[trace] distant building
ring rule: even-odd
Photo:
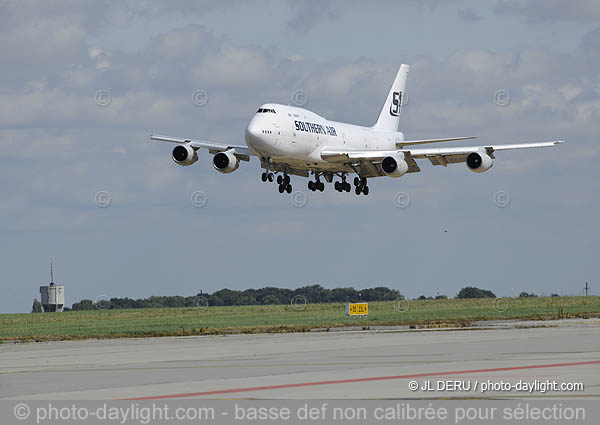
[[[56,285],[53,281],[53,268],[51,263],[51,281],[49,286],[40,286],[41,302],[44,312],[62,312],[64,307],[65,300],[64,293],[64,286],[60,285]]]
[[[52,282],[47,286],[41,286],[40,289],[41,298],[41,302],[44,312],[62,312],[64,307],[64,286],[60,285],[56,285]]]

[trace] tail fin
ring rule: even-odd
[[[407,77],[410,65],[402,64],[398,72],[376,123],[373,128],[390,131],[398,131],[399,119],[403,103]]]

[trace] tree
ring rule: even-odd
[[[358,291],[351,287],[344,287],[342,288],[336,288],[331,291],[331,302],[350,302],[359,301]]]
[[[33,304],[32,309],[32,313],[42,313],[42,306],[40,302],[37,298],[35,298]]]
[[[262,304],[265,305],[274,305],[279,304],[279,300],[274,295],[270,294],[268,295],[266,295],[262,300]]]
[[[461,289],[456,298],[461,299],[485,298],[496,298],[496,295],[491,291],[482,289],[475,287],[468,286]]]
[[[251,295],[243,295],[239,297],[238,297],[234,305],[240,306],[245,305],[257,305],[256,298]]]
[[[212,295],[208,297],[209,305],[212,306],[223,306],[224,304],[223,300],[217,296],[216,295]]]
[[[361,297],[363,301],[393,301],[399,299],[401,296],[399,291],[390,289],[385,287],[377,287],[373,288],[368,288],[361,291],[362,297]]]
[[[235,304],[236,303],[236,299],[239,297],[240,291],[236,291],[225,288],[225,289],[220,290],[213,293],[212,295],[216,296],[222,300],[224,305],[227,306],[231,306]]]
[[[72,310],[76,311],[79,310],[95,310],[96,308],[93,301],[88,299],[83,299],[85,300],[82,300],[78,303],[74,303],[72,306]]]
[[[308,303],[317,303],[330,302],[329,298],[331,294],[331,290],[326,289],[318,284],[314,284],[316,285],[306,286],[299,288],[294,291],[294,296],[303,296]]]
[[[538,296],[534,293],[521,292],[519,296],[521,298],[532,297],[536,297]]]

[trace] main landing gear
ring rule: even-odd
[[[292,186],[290,182],[290,178],[286,173],[284,176],[280,175],[277,176],[277,182],[279,185],[279,193],[282,193],[287,192],[289,195],[292,191]]]
[[[369,194],[369,189],[367,185],[367,179],[363,177],[364,178],[355,177],[354,179],[355,193],[356,195],[360,195],[362,192],[365,196]]]
[[[325,188],[325,183],[319,178],[323,175],[326,181],[331,183],[335,175],[341,177],[341,181],[335,181],[334,186],[335,190],[339,192],[351,192],[352,185],[347,180],[346,173],[332,174],[334,173],[324,174],[320,172],[312,171],[315,176],[315,180],[308,180],[308,189],[313,192],[318,191],[323,192]],[[283,174],[278,174],[276,178],[278,186],[279,193],[286,193],[291,194],[293,189],[291,183],[289,175],[284,170]],[[354,191],[357,196],[361,194],[368,195],[369,193],[369,188],[367,185],[367,178],[363,177],[354,177]],[[275,179],[275,175],[267,169],[262,173],[261,178],[262,182],[273,182]]]
[[[324,183],[319,180],[321,179],[317,178],[314,182],[309,180],[308,183],[308,189],[314,192],[318,190],[318,191],[323,192],[325,187]]]
[[[346,192],[350,192],[351,188],[351,184],[346,181],[346,176],[344,175],[346,174],[342,175],[342,181],[340,182],[336,182],[334,183],[334,187],[336,191],[341,192],[345,191]]]

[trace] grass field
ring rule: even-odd
[[[580,297],[474,299],[466,300],[416,300],[393,302],[369,302],[369,318],[346,318],[344,303],[277,306],[251,306],[118,310],[102,310],[41,314],[10,314],[0,315],[0,341],[36,341],[77,339],[219,334],[236,333],[295,332],[309,331],[314,328],[326,328],[344,326],[399,325],[430,326],[467,326],[474,320],[520,319],[539,319],[544,320],[574,317],[600,317],[600,296]]]

